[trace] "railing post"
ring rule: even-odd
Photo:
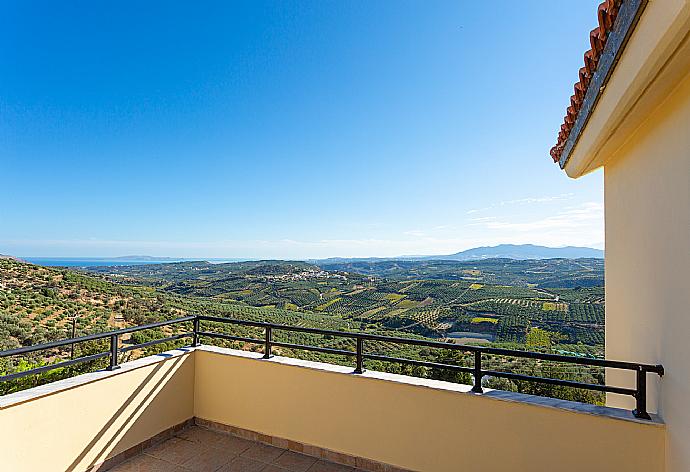
[[[118,339],[120,337],[116,334],[112,334],[110,337],[110,364],[107,369],[111,371],[119,368],[118,361]]]
[[[198,315],[193,321],[193,339],[192,346],[195,347],[200,346],[199,337],[199,327],[200,321]]]
[[[483,354],[478,350],[474,352],[474,374],[473,372],[474,381],[472,389],[472,392],[479,393],[483,393],[482,385],[481,385],[483,373],[482,375],[482,368],[481,364],[482,360],[481,355]]]
[[[265,339],[264,354],[263,359],[267,359],[271,357],[271,348],[272,330],[271,326],[266,326],[265,331]]]
[[[361,374],[364,372],[363,363],[363,338],[357,337],[356,342],[357,340],[356,347],[356,367],[354,371],[355,374]]]
[[[647,412],[646,395],[647,391],[646,384],[646,370],[642,367],[638,367],[637,371],[636,388],[635,399],[636,397],[636,407],[633,411],[633,415],[637,418],[651,420],[649,413]]]

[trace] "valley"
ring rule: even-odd
[[[471,262],[445,261],[401,261],[313,264],[285,261],[266,261],[220,264],[193,262],[139,266],[92,267],[87,270],[115,283],[151,287],[165,293],[313,315],[328,315],[362,325],[369,329],[383,329],[442,339],[502,343],[526,345],[530,331],[537,329],[548,334],[549,345],[559,350],[597,356],[603,354],[604,314],[603,261],[598,259],[559,259],[518,261],[505,258]]]
[[[4,258],[0,262],[0,350],[71,337],[73,328],[77,336],[197,314],[344,331],[358,331],[395,337],[430,338],[441,341],[595,357],[603,356],[604,324],[603,262],[595,259],[568,260],[562,259],[519,261],[497,258],[471,262],[455,261],[372,262],[314,264],[296,261],[261,261],[230,263],[186,262],[124,266],[89,267],[80,269],[44,267]],[[485,362],[511,371],[598,383],[604,380],[602,368],[570,366],[490,356]],[[367,352],[396,357],[469,365],[470,359],[460,352],[378,342],[367,343]],[[497,388],[535,393],[600,403],[604,398],[596,393],[567,388],[488,378],[487,385]],[[468,374],[371,360],[366,368],[468,383]],[[7,392],[103,367],[102,359],[4,384],[0,388]],[[355,341],[305,333],[277,332],[276,341],[353,350]],[[72,353],[57,349],[45,356],[20,356],[0,359],[0,375],[57,361]],[[277,347],[275,353],[300,358],[351,365],[351,357]],[[134,344],[190,331],[178,326],[141,331],[123,339],[123,344]],[[210,329],[237,336],[262,338],[262,329],[208,322]],[[123,361],[187,344],[185,339],[127,352]],[[103,342],[77,344],[77,357],[107,350]],[[205,340],[222,346],[261,351],[263,346],[239,341]]]

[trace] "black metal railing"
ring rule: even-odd
[[[95,354],[46,365],[31,369],[0,376],[0,382],[12,380],[53,370],[103,358],[110,357],[110,363],[106,370],[114,370],[118,368],[118,359],[119,353],[129,351],[188,337],[194,337],[194,332],[179,334],[142,343],[121,347],[119,346],[121,335],[186,322],[198,323],[198,317],[193,316],[186,317],[111,331],[49,342],[32,346],[27,346],[8,350],[0,351],[0,358],[26,354],[41,351],[50,350],[82,343],[104,339],[110,339],[109,350]]]
[[[611,360],[560,355],[481,346],[465,345],[421,339],[401,338],[365,333],[338,331],[202,315],[198,315],[107,332],[4,351],[0,351],[0,358],[62,347],[77,343],[110,338],[110,351],[104,352],[1,376],[0,382],[32,375],[82,362],[90,361],[106,357],[110,358],[109,370],[117,369],[119,353],[133,350],[188,337],[192,338],[191,346],[200,346],[200,337],[205,337],[263,345],[264,358],[271,358],[273,346],[355,357],[355,374],[363,374],[365,359],[441,369],[467,373],[473,376],[472,392],[483,393],[482,378],[493,377],[555,385],[632,396],[636,399],[636,407],[632,413],[636,418],[651,419],[647,409],[647,373],[663,376],[664,366]],[[482,369],[482,355],[495,355],[564,363],[582,366],[592,366],[628,370],[636,373],[636,388],[630,388],[527,375],[517,373]],[[365,341],[376,341],[404,345],[437,348],[473,353],[473,367],[394,357],[366,352]],[[356,340],[355,351],[311,345],[296,344],[276,340],[273,335],[274,331],[300,332]],[[192,321],[193,331],[119,348],[119,338],[123,334]],[[254,338],[201,330],[201,321],[214,322],[264,329],[264,338]]]

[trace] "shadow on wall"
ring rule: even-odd
[[[184,406],[174,404],[184,401],[177,396],[184,393],[179,390],[189,387],[180,385],[180,379],[176,375],[184,362],[191,362],[191,356],[180,356],[151,366],[150,371],[136,386],[110,418],[105,423],[67,468],[66,471],[83,471],[96,464],[102,463],[109,458],[143,442],[147,439],[188,418],[178,421],[179,417],[171,417],[167,414],[172,408],[180,412],[184,411]],[[92,414],[98,417],[103,412],[97,411]],[[117,375],[104,381],[117,379]],[[159,354],[168,357],[172,357],[168,354]],[[130,371],[122,374],[131,375]]]

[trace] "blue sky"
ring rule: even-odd
[[[596,24],[596,1],[511,1],[485,2],[314,1],[310,2],[1,2],[0,23],[0,252],[24,256],[110,256],[132,254],[184,257],[290,258],[449,253],[480,245],[507,243],[603,246],[603,174],[599,171],[575,181],[566,177],[548,157],[588,46],[588,33]]]

